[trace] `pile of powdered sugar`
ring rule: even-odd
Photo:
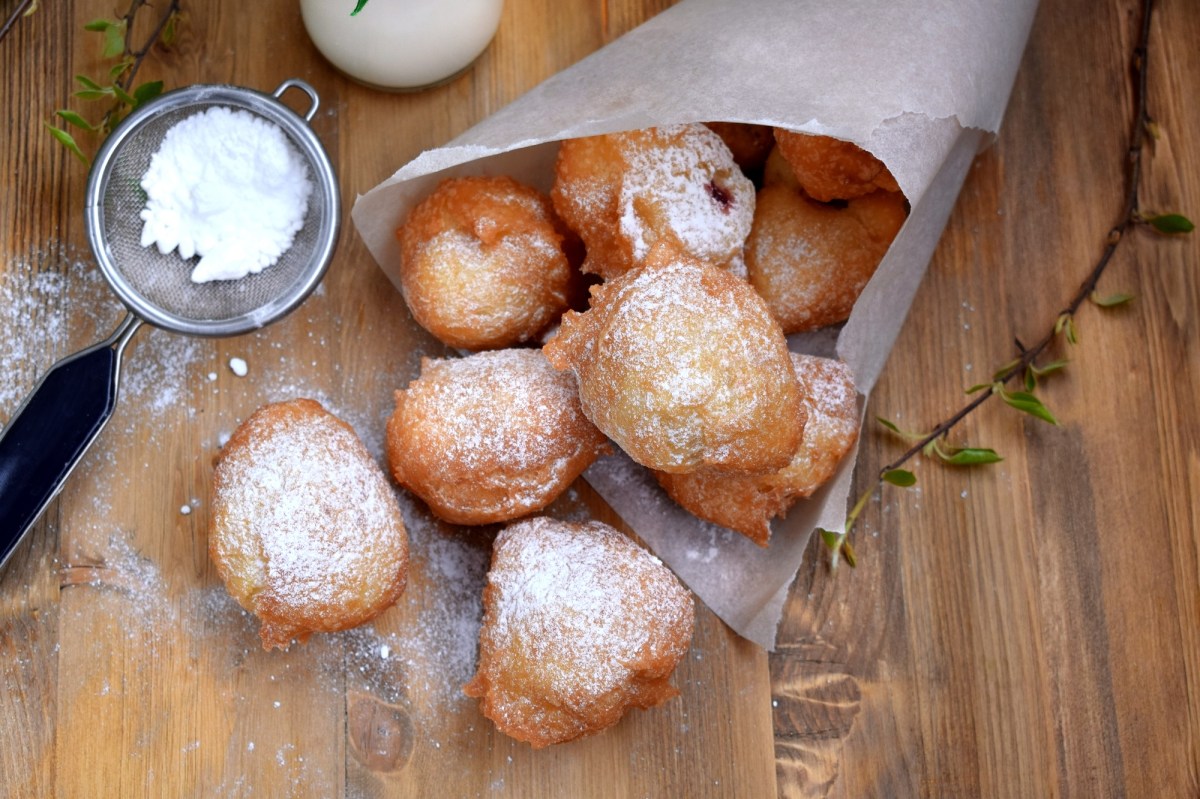
[[[304,220],[312,187],[306,164],[279,127],[247,111],[213,107],[186,118],[169,129],[140,184],[149,197],[140,218],[144,221],[141,243],[144,248],[155,244],[163,255],[177,249],[182,258],[201,257],[190,278],[195,282],[237,279],[271,266],[289,249]]]

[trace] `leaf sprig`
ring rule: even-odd
[[[1017,341],[1018,356],[996,370],[990,381],[966,389],[974,398],[927,433],[909,433],[888,420],[877,419],[887,429],[912,445],[898,458],[881,468],[876,479],[853,506],[841,531],[818,530],[830,553],[830,566],[835,569],[842,558],[853,567],[856,559],[848,537],[867,502],[887,484],[908,488],[916,484],[916,475],[902,467],[919,454],[953,466],[976,466],[1001,461],[1000,455],[988,448],[951,446],[946,439],[950,431],[991,397],[998,397],[1011,408],[1055,426],[1059,421],[1035,394],[1039,379],[1067,368],[1068,361],[1062,358],[1039,364],[1039,358],[1061,337],[1069,346],[1079,343],[1076,316],[1086,301],[1106,311],[1132,302],[1133,295],[1123,292],[1100,296],[1096,287],[1125,236],[1135,227],[1144,227],[1163,235],[1187,235],[1196,229],[1191,220],[1179,213],[1154,213],[1139,211],[1138,200],[1142,171],[1142,155],[1147,135],[1156,140],[1161,133],[1147,109],[1147,59],[1153,0],[1144,0],[1141,27],[1132,60],[1134,105],[1129,147],[1123,154],[1126,160],[1125,201],[1119,222],[1108,232],[1103,250],[1084,281],[1045,335],[1028,349]],[[1008,385],[1020,377],[1022,389],[1010,390]]]
[[[77,100],[106,103],[104,113],[97,122],[91,122],[80,113],[67,108],[55,110],[56,121],[63,124],[44,123],[50,134],[86,165],[90,160],[69,128],[83,133],[107,136],[128,113],[162,93],[163,81],[150,81],[135,85],[136,74],[147,55],[157,46],[170,48],[177,39],[181,0],[172,0],[160,6],[151,6],[149,0],[131,0],[126,13],[120,17],[95,19],[84,25],[84,30],[102,36],[102,57],[113,62],[104,78],[99,80],[83,75],[74,76],[78,88],[72,94]],[[141,40],[135,42],[132,32],[135,20],[145,8],[153,8],[158,13],[150,32]]]

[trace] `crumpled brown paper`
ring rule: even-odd
[[[795,350],[842,357],[850,366],[864,396],[876,382],[975,154],[997,133],[1036,8],[1036,0],[845,2],[818,0],[685,0],[552,78],[442,147],[425,152],[355,201],[351,217],[376,261],[398,287],[400,252],[393,232],[411,207],[445,178],[467,174],[507,174],[549,191],[558,140],[682,122],[733,121],[769,124],[853,141],[883,160],[912,204],[912,212],[844,327],[790,341]],[[842,528],[855,458],[847,458],[833,481],[774,525],[770,547],[762,550],[741,536],[695,519],[666,498],[646,471],[621,454],[596,463],[584,477],[700,598],[737,633],[771,650],[783,603],[814,528]]]

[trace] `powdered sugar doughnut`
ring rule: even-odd
[[[793,353],[791,357],[800,386],[807,417],[802,443],[789,464],[781,470],[755,475],[727,474],[708,472],[681,475],[655,472],[658,482],[676,502],[696,516],[740,532],[764,547],[769,542],[771,518],[784,515],[798,500],[809,496],[833,476],[838,464],[857,442],[859,427],[857,394],[849,368],[841,361]]]
[[[803,332],[846,320],[857,299],[878,266],[907,215],[906,202],[900,193],[876,192],[847,202],[844,207],[816,203],[800,192],[783,185],[766,185],[759,193],[753,228],[746,244],[746,264],[749,281],[763,298],[786,333]]]
[[[415,207],[397,233],[403,250],[400,272],[402,293],[416,321],[445,344],[472,350],[506,347],[536,338],[568,307],[573,284],[579,277],[568,256],[574,238],[554,215],[547,197],[509,177],[466,177],[443,181],[432,194]]]
[[[865,150],[852,143],[826,136],[805,134],[776,128],[775,135],[781,155],[790,165],[799,183],[808,195],[821,202],[850,199],[874,192],[879,189],[894,192],[899,191],[899,186],[884,164]]]
[[[436,516],[457,524],[481,524],[505,521],[539,510],[554,500],[599,455],[608,451],[607,438],[582,414],[573,378],[553,369],[538,349],[509,349],[474,354],[468,357],[442,360],[422,359],[420,377],[396,394],[396,407],[387,424],[387,452],[394,479],[424,500]]]
[[[390,606],[405,589],[408,561],[407,535],[391,485],[352,429],[313,400],[297,399],[261,407],[240,425],[219,454],[213,476],[209,545],[210,556],[232,597],[262,621],[260,634],[265,648],[286,648],[292,639],[305,640],[310,633],[343,630],[364,623]]]
[[[668,680],[688,648],[695,623],[691,596],[661,562],[615,529],[596,521],[580,525],[537,517],[508,526],[496,538],[483,599],[484,615],[480,633],[478,670],[464,692],[480,699],[480,709],[503,733],[539,748],[597,733],[617,723],[629,707],[650,708],[679,694]]]
[[[720,266],[741,270],[741,249],[750,228],[754,204],[754,186],[741,172],[721,138],[702,124],[688,124],[567,140],[561,144],[556,164],[556,181],[550,196],[561,219],[582,238],[588,252],[582,269],[608,279],[641,264],[656,245],[666,245],[686,255]]]
[[[800,395],[783,334],[761,298],[745,282],[718,268],[669,254],[663,261],[654,256],[647,264],[592,289],[592,306],[586,313],[565,313],[559,333],[543,349],[555,367],[575,370],[584,413],[638,463],[666,472],[688,472],[708,468],[755,472],[785,466],[799,445],[805,421]]]

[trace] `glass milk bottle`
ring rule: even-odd
[[[414,90],[447,81],[466,69],[486,49],[498,26],[504,0],[368,0],[360,11],[352,16],[358,0],[300,0],[301,13],[307,32],[321,54],[343,73],[364,84],[389,90]]]

